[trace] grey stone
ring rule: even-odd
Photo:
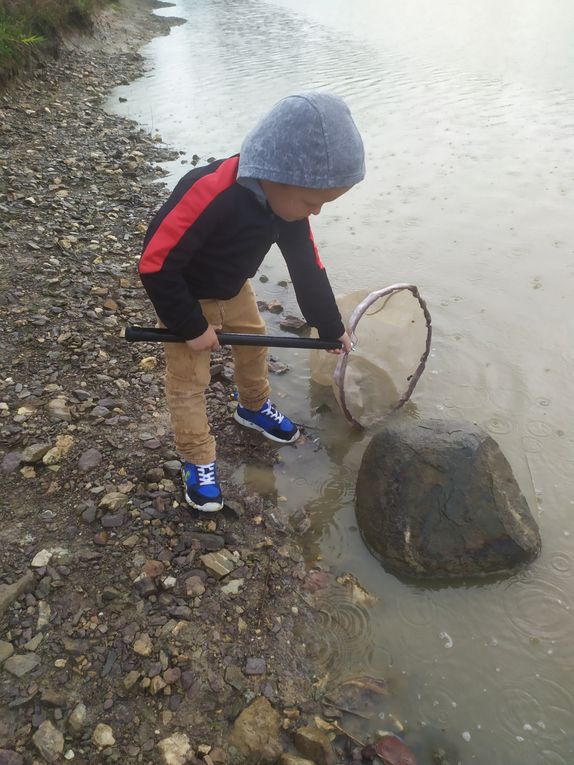
[[[63,752],[64,746],[64,738],[61,732],[55,727],[51,721],[45,720],[40,726],[32,738],[34,744],[41,755],[48,763],[57,762]]]
[[[390,422],[374,436],[365,452],[359,472],[356,491],[356,516],[363,540],[388,570],[402,575],[429,578],[448,578],[505,573],[531,561],[538,555],[541,545],[539,531],[505,457],[494,440],[477,425],[466,422],[434,420],[421,420],[413,422]]]
[[[10,473],[15,471],[20,465],[22,461],[22,455],[20,451],[13,451],[5,454],[2,463],[2,471],[6,473]]]
[[[175,476],[179,475],[181,468],[181,462],[178,460],[169,460],[164,463],[163,466],[168,475]]]
[[[266,663],[264,658],[253,657],[249,657],[246,661],[245,672],[246,675],[261,675],[265,673],[266,669]]]
[[[19,654],[10,656],[4,663],[4,668],[9,672],[17,677],[22,677],[37,667],[40,663],[40,659],[35,653],[29,653],[25,654]]]
[[[102,455],[100,451],[95,448],[89,448],[79,457],[78,465],[80,472],[85,473],[97,467],[102,460]]]

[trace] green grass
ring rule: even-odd
[[[91,15],[96,5],[101,5],[103,0],[0,0],[0,79],[5,79],[28,60],[32,51],[43,47],[47,44],[56,44],[63,32],[72,28],[82,28],[89,29],[91,22]]]

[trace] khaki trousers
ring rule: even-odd
[[[210,351],[193,352],[186,343],[165,343],[166,365],[166,395],[177,448],[184,460],[197,464],[208,464],[216,459],[215,439],[211,433],[206,410],[205,391],[210,381]],[[222,326],[222,331],[265,334],[265,324],[259,313],[251,283],[247,281],[237,296],[229,300],[201,300],[200,304],[205,318],[210,324]],[[235,366],[235,379],[241,404],[249,409],[258,410],[270,395],[267,371],[267,349],[263,347],[233,346]]]

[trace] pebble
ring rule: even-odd
[[[72,732],[78,734],[82,732],[86,725],[87,721],[87,709],[84,703],[80,702],[75,706],[68,719],[68,726]]]
[[[103,456],[101,452],[97,449],[92,447],[83,452],[78,461],[79,472],[86,473],[96,468],[101,463]]]
[[[0,640],[0,666],[9,658],[13,655],[14,651],[14,647],[9,641]]]
[[[64,739],[63,735],[53,724],[50,720],[45,720],[39,727],[35,734],[32,737],[33,743],[43,758],[49,763],[57,762],[64,749]]]
[[[139,638],[135,640],[132,647],[135,653],[144,656],[150,656],[153,650],[153,644],[151,639],[148,633],[143,633]]]
[[[109,725],[102,723],[98,723],[92,734],[91,740],[97,747],[102,748],[110,747],[115,745],[116,741],[113,734],[113,729]]]
[[[157,747],[163,765],[185,765],[189,760],[189,756],[191,753],[191,745],[188,737],[185,733],[177,732],[158,742]]]

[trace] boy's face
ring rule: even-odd
[[[259,180],[265,193],[270,207],[277,216],[288,222],[304,219],[312,214],[318,215],[324,203],[333,201],[348,191],[350,187],[327,189],[313,189],[277,183],[266,180]]]

